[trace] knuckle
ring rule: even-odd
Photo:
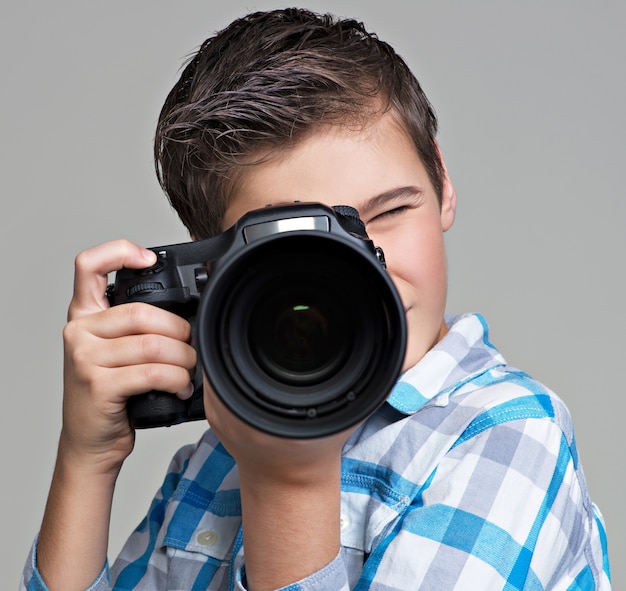
[[[189,381],[189,373],[183,368],[161,364],[148,364],[144,366],[144,377],[147,388],[169,392],[175,392],[183,388]]]
[[[70,352],[75,356],[84,354],[85,350],[85,340],[86,342],[85,333],[82,324],[79,320],[71,320],[63,327],[63,340],[65,351]]]
[[[198,362],[198,355],[197,350],[193,347],[189,346],[188,351],[188,356],[186,365],[187,369],[192,370],[197,366]]]
[[[151,310],[149,304],[137,303],[129,303],[119,307],[126,316],[126,322],[131,326],[139,328],[144,327],[148,322]]]
[[[188,342],[191,340],[192,334],[192,327],[189,321],[183,319],[183,336],[184,340]]]
[[[133,247],[133,243],[129,240],[125,238],[120,238],[113,241],[112,240],[111,245],[118,248],[121,251],[126,252],[130,251]]]
[[[79,272],[85,271],[91,268],[93,258],[91,251],[85,250],[76,255],[74,263],[76,271]]]
[[[149,364],[144,367],[144,379],[149,388],[158,389],[164,389],[166,385],[167,373],[164,366],[157,364]]]
[[[63,327],[63,339],[64,343],[68,344],[74,342],[77,338],[79,331],[78,324],[75,320],[71,320]]]
[[[94,373],[96,368],[92,358],[92,353],[90,348],[86,346],[75,346],[65,350],[65,361],[66,369],[79,379],[82,383],[92,383]]]
[[[97,342],[92,335],[86,333],[80,320],[74,320],[67,323],[63,330],[64,352],[65,366],[68,371],[82,382],[89,383],[92,379],[92,374],[96,371],[97,365]]]
[[[139,345],[140,349],[143,353],[144,358],[151,360],[160,360],[163,352],[163,340],[156,335],[148,334],[140,336]]]

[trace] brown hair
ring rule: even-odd
[[[191,234],[200,240],[221,232],[220,225],[242,167],[267,160],[273,150],[286,149],[324,125],[364,125],[374,116],[391,109],[413,142],[439,197],[442,189],[443,169],[436,142],[437,121],[434,111],[416,79],[400,56],[357,21],[316,14],[304,9],[284,9],[250,14],[235,21],[202,44],[167,97],[159,117],[154,148],[157,176],[172,205]]]

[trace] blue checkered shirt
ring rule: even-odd
[[[488,340],[486,322],[477,314],[447,319],[451,331],[414,367],[401,377],[385,405],[350,438],[343,453],[342,482],[341,553],[322,570],[285,588],[289,591],[492,590],[610,590],[608,557],[602,517],[590,499],[577,452],[570,415],[561,399],[527,375],[509,366]],[[110,570],[106,567],[89,591],[245,590],[245,555],[242,539],[237,465],[209,429],[197,445],[185,447],[174,457],[164,482],[144,520],[130,538]],[[36,568],[36,544],[27,562],[21,589],[45,590]]]

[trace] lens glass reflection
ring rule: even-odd
[[[313,292],[298,295],[291,293],[279,298],[266,293],[267,299],[259,301],[253,314],[249,336],[252,354],[263,371],[282,382],[296,384],[314,384],[329,378],[344,359],[352,344],[352,333],[347,330],[346,321],[337,302],[332,302],[322,294]]]
[[[314,370],[323,365],[327,361],[328,345],[328,333],[329,329],[327,320],[317,308],[303,304],[287,307],[277,318],[274,327],[272,355],[280,365],[291,371],[300,372],[306,372]]]

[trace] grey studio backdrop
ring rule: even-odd
[[[542,379],[566,401],[574,417],[579,447],[591,493],[606,517],[615,589],[626,588],[626,513],[623,509],[624,333],[624,256],[626,252],[624,191],[626,76],[626,4],[622,1],[388,1],[310,0],[309,8],[360,18],[398,49],[414,69],[434,104],[441,122],[440,142],[459,195],[458,220],[447,236],[450,264],[449,312],[480,311],[489,319],[492,339],[511,363]],[[92,2],[4,2],[0,27],[2,87],[1,129],[2,351],[2,527],[0,569],[3,589],[17,588],[20,570],[42,516],[60,427],[62,388],[62,328],[71,293],[74,255],[90,245],[121,236],[149,246],[187,240],[187,235],[158,189],[151,164],[151,141],[158,112],[185,56],[210,34],[246,11],[279,7],[276,2],[233,0],[228,2],[143,0]],[[203,423],[139,432],[136,449],[122,470],[114,504],[109,555],[116,555],[126,535],[141,519],[175,449],[199,437]]]

